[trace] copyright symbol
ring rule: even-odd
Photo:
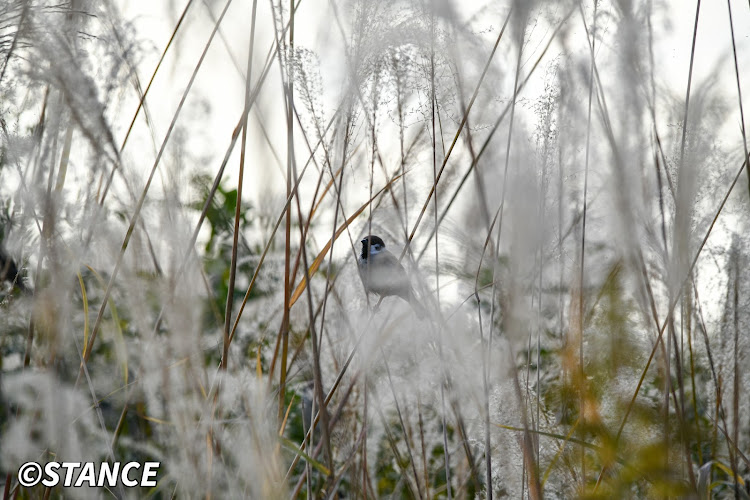
[[[38,484],[42,476],[42,466],[35,462],[28,462],[20,466],[18,473],[18,480],[22,487],[32,487]]]

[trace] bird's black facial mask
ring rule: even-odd
[[[375,254],[382,250],[385,246],[384,242],[379,237],[375,236],[366,237],[361,240],[362,245],[361,258],[366,259],[371,255]]]

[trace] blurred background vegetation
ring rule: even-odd
[[[4,498],[122,497],[189,498],[750,498],[750,371],[747,366],[750,299],[750,177],[743,100],[748,92],[750,5],[734,0],[708,7],[665,0],[509,1],[484,3],[343,0],[283,2],[188,0],[155,6],[129,2],[8,0],[0,6],[0,466]],[[21,487],[15,473],[25,461],[160,461],[157,487],[131,489]],[[362,236],[377,233],[401,260],[430,315],[421,321],[402,300],[366,296],[355,267]]]

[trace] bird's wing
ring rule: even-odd
[[[367,272],[369,273],[368,280],[371,290],[376,293],[383,295],[398,295],[403,297],[408,300],[410,288],[409,279],[403,266],[399,263],[397,258],[389,252],[383,251],[371,257]]]
[[[390,269],[396,272],[405,273],[403,266],[399,263],[398,259],[391,253],[387,251],[381,251],[373,260],[373,262],[379,270],[384,269]]]
[[[382,296],[395,295],[402,298],[411,304],[418,318],[423,319],[427,312],[417,298],[411,286],[409,277],[404,268],[393,254],[387,251],[382,251],[370,257],[367,267],[360,267],[360,274],[366,273],[362,281],[367,280],[369,290]]]
[[[404,286],[408,286],[409,279],[405,270],[396,257],[389,252],[381,252],[375,260],[377,272],[381,275],[383,279],[395,287],[400,288]]]

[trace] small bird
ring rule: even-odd
[[[385,249],[385,244],[379,236],[370,235],[361,240],[362,248],[358,263],[358,270],[367,294],[371,292],[383,297],[395,295],[409,302],[418,318],[422,319],[425,315],[425,309],[417,299],[405,270],[394,255]]]

